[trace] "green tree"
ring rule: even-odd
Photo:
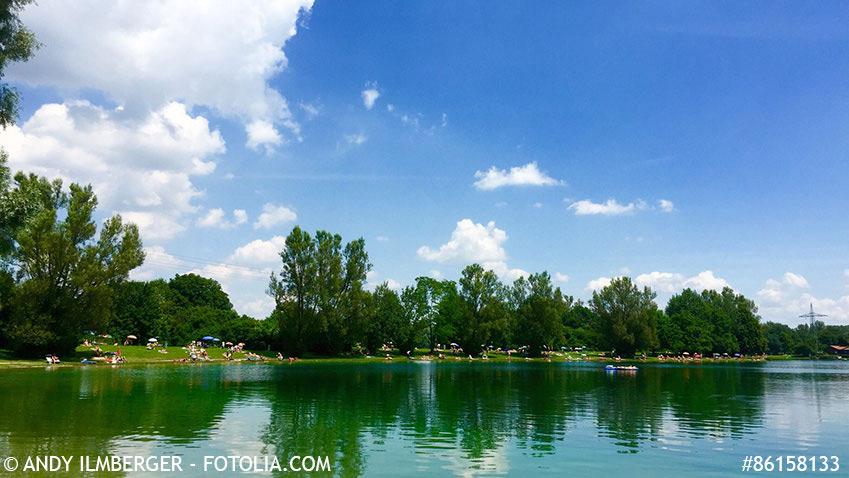
[[[395,343],[400,353],[413,352],[422,339],[427,326],[427,322],[429,318],[429,306],[425,287],[418,287],[407,286],[401,291],[400,298],[403,314],[399,326],[395,334]]]
[[[519,279],[514,282],[514,288],[527,288],[524,292],[516,295],[523,297],[517,311],[516,343],[528,346],[530,356],[538,356],[545,350],[552,351],[563,339],[563,329],[562,316],[567,306],[559,289],[553,287],[550,276],[547,272],[530,275],[527,280]]]
[[[687,351],[706,353],[714,351],[714,322],[709,305],[705,300],[704,296],[689,288],[670,298],[667,304],[665,316],[662,320],[660,330],[661,348],[666,352],[680,353]]]
[[[370,319],[366,327],[364,344],[367,350],[372,353],[377,353],[382,346],[395,341],[395,333],[400,327],[403,315],[403,309],[397,293],[389,287],[386,282],[377,286],[372,296]]]
[[[30,59],[39,45],[34,34],[23,25],[19,18],[20,13],[26,5],[30,4],[33,0],[5,0],[0,8],[0,80],[5,76],[5,69],[9,62],[21,62]],[[19,97],[16,90],[4,82],[0,86],[0,127],[5,127],[15,122],[17,118]]]
[[[216,280],[189,273],[190,274],[177,275],[168,282],[168,286],[174,293],[173,298],[176,306],[182,308],[199,307],[203,306],[221,310],[232,310],[233,308],[228,296],[223,290],[221,286]]]
[[[97,227],[92,216],[98,202],[91,187],[72,184],[69,193],[61,193],[52,205],[34,214],[15,235],[16,248],[11,255],[18,285],[12,299],[12,312],[6,332],[11,345],[18,353],[37,354],[53,351],[62,353],[73,350],[85,329],[97,330],[107,325],[110,313],[113,288],[125,280],[130,271],[142,263],[144,257],[136,225],[123,223],[120,216],[114,216],[105,221],[96,240]]]
[[[465,307],[463,311],[464,316],[457,330],[458,342],[465,352],[476,356],[490,341],[494,337],[506,336],[504,329],[507,328],[507,319],[509,315],[504,299],[506,294],[505,287],[501,284],[493,271],[484,269],[478,264],[472,264],[463,269],[460,281],[460,296]]]
[[[598,319],[598,331],[605,347],[612,349],[619,355],[632,356],[636,351],[652,349],[657,346],[657,307],[654,301],[655,295],[647,286],[641,292],[628,276],[614,279],[600,291],[593,292],[591,306]]]
[[[286,246],[281,253],[282,271],[270,278],[269,291],[277,304],[280,334],[285,346],[296,355],[309,350],[317,352],[333,354],[350,351],[359,336],[355,326],[364,312],[359,303],[366,276],[371,267],[363,238],[350,242],[342,249],[340,236],[319,230],[314,238],[296,226],[286,239]]]
[[[774,355],[786,354],[793,353],[797,341],[794,330],[787,325],[771,322],[767,322],[762,325],[763,332],[766,340],[767,353]]]

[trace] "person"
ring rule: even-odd
[[[276,355],[278,360],[282,361],[284,358],[282,354],[283,353],[278,352]]]

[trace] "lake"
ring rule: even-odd
[[[818,473],[825,476],[846,476],[849,469],[849,361],[799,361],[711,365],[642,365],[636,374],[608,373],[598,363],[416,363],[396,361],[392,363],[331,363],[94,367],[0,370],[0,455],[22,458],[38,455],[181,455],[184,462],[202,463],[204,455],[278,455],[283,464],[292,455],[329,456],[334,476],[528,476],[726,476],[739,473],[744,455],[840,455],[841,473]],[[202,471],[190,468],[178,476],[200,476]]]

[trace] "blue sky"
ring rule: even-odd
[[[151,261],[134,277],[152,278],[191,270],[220,279],[240,311],[261,316],[272,306],[264,291],[268,271],[277,268],[274,253],[293,224],[365,238],[374,266],[371,283],[407,284],[419,274],[455,278],[466,263],[481,260],[507,280],[525,272],[549,270],[567,293],[584,299],[607,278],[627,274],[658,290],[660,303],[679,289],[730,286],[756,300],[765,318],[791,323],[812,302],[835,323],[849,323],[849,225],[847,221],[849,162],[849,6],[840,3],[766,2],[560,2],[301,2],[255,2],[249,10],[212,2],[202,12],[188,4],[147,4],[140,13],[127,5],[41,1],[22,16],[45,44],[32,62],[11,68],[9,76],[24,96],[20,125],[0,134],[14,166],[96,185],[105,215],[119,212],[140,224]]]

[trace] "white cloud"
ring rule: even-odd
[[[240,225],[246,223],[248,220],[248,216],[246,211],[242,209],[237,209],[233,211],[234,221],[235,219],[235,224]]]
[[[233,211],[233,222],[226,220],[226,214],[224,210],[220,208],[214,208],[209,210],[208,210],[206,214],[197,220],[196,224],[200,227],[207,228],[229,229],[241,224],[247,223],[247,215],[246,211],[239,209]]]
[[[245,124],[261,121],[285,127],[297,138],[300,133],[284,97],[269,86],[269,80],[287,67],[287,58],[282,50],[287,40],[296,34],[300,13],[311,8],[313,0],[255,0],[248,5],[224,0],[204,2],[202,9],[193,3],[176,0],[138,3],[134,2],[88,1],[71,3],[58,0],[42,0],[26,9],[22,15],[23,22],[34,31],[44,46],[32,60],[14,65],[9,72],[11,78],[32,85],[50,86],[66,92],[76,92],[90,89],[98,90],[122,106],[129,115],[142,116],[168,102],[178,100],[190,106],[206,106],[222,116],[241,119]],[[277,136],[266,134],[248,139],[256,146],[266,141],[277,142]]]
[[[398,290],[402,288],[402,284],[395,280],[390,278],[383,278],[379,272],[375,270],[371,270],[367,273],[366,280],[366,288],[373,291],[377,287],[385,283],[389,288],[394,290]]]
[[[762,289],[758,291],[756,300],[760,314],[764,319],[794,325],[805,322],[806,321],[798,316],[808,312],[812,304],[815,312],[825,314],[829,317],[823,319],[826,323],[848,325],[849,321],[849,295],[845,295],[835,298],[817,297],[808,291],[810,286],[807,280],[802,276],[788,271],[783,275],[781,280],[768,279]]]
[[[808,288],[809,284],[805,277],[796,274],[791,272],[786,272],[784,275],[784,282],[791,285],[795,287],[804,288]]]
[[[359,146],[363,144],[368,140],[367,136],[362,133],[354,133],[356,134],[345,135],[344,138],[346,142],[350,145]]]
[[[297,214],[291,209],[287,207],[275,205],[267,202],[263,207],[263,211],[254,224],[254,229],[265,228],[270,228],[276,225],[294,221],[297,219]]]
[[[432,278],[440,280],[444,277],[441,271],[434,269],[429,271],[429,274]]]
[[[696,290],[715,290],[720,291],[726,287],[731,287],[729,283],[723,278],[716,277],[712,271],[708,270],[699,273],[695,276],[686,279],[683,284],[684,288],[690,288]]]
[[[379,97],[380,93],[375,82],[367,83],[366,87],[361,93],[361,97],[364,105],[367,110],[371,110]]]
[[[602,289],[611,283],[612,278],[603,276],[592,280],[588,282],[585,288],[586,291],[590,292],[594,291],[598,291]]]
[[[555,281],[561,283],[565,283],[569,281],[570,280],[570,276],[559,272],[555,272],[554,277]]]
[[[320,115],[321,110],[321,106],[315,104],[303,102],[299,102],[299,108],[303,111],[305,115],[307,120],[311,120],[315,118]]]
[[[263,120],[254,120],[246,126],[246,131],[248,139],[246,144],[249,148],[257,150],[264,146],[266,152],[271,152],[275,146],[282,144],[283,138],[271,122]]]
[[[707,270],[690,277],[687,277],[679,273],[655,271],[638,275],[634,280],[635,284],[640,287],[647,286],[657,292],[665,295],[676,293],[684,289],[689,288],[697,291],[708,290],[715,290],[720,291],[726,287],[730,287],[727,281],[722,278],[716,277],[712,271]]]
[[[576,215],[609,215],[607,216],[629,214],[641,209],[645,209],[645,203],[641,201],[633,202],[626,204],[621,204],[612,198],[603,203],[595,203],[590,200],[582,200],[574,202],[569,205],[568,209],[573,210]]]
[[[659,200],[658,201],[658,206],[661,210],[662,211],[667,213],[672,212],[675,210],[674,204],[672,201],[665,199],[661,199]]]
[[[475,223],[470,219],[462,219],[457,223],[449,241],[435,250],[428,246],[421,246],[417,251],[418,256],[429,261],[444,263],[454,263],[463,264],[478,263],[488,270],[492,270],[503,279],[510,280],[529,275],[526,271],[519,269],[512,269],[507,266],[507,253],[502,244],[507,240],[506,232],[496,227],[492,220],[486,225]]]
[[[231,298],[232,301],[237,311],[257,319],[266,319],[274,309],[276,305],[273,298],[267,295],[251,300],[242,300],[238,297]]]
[[[170,103],[140,119],[128,118],[118,112],[98,107],[83,101],[42,105],[25,123],[0,130],[0,145],[9,152],[11,167],[65,180],[92,184],[102,207],[108,212],[120,211],[128,218],[138,222],[145,240],[168,239],[183,230],[182,216],[197,210],[192,202],[203,194],[192,182],[192,177],[210,174],[217,167],[212,157],[225,151],[224,142],[218,130],[211,130],[206,117],[189,115],[184,104]]]
[[[257,265],[273,265],[279,263],[281,259],[279,254],[285,247],[285,243],[286,237],[277,235],[268,240],[254,240],[242,246],[238,247],[228,259],[228,262],[233,262],[238,264]]]
[[[185,266],[183,261],[166,252],[162,246],[150,246],[144,248],[145,260],[142,266],[131,271],[130,276],[130,280],[147,281],[156,278],[160,278],[169,277],[177,272],[181,271]]]
[[[540,202],[535,202],[533,205],[534,208],[538,208],[538,209],[543,207],[543,204]]]
[[[381,243],[389,242],[389,237],[382,235],[377,235],[376,238],[377,242],[383,242]]]
[[[562,184],[562,181],[553,178],[539,170],[536,162],[532,162],[522,166],[511,167],[509,170],[498,169],[493,165],[488,171],[476,171],[474,186],[480,190],[492,190],[503,187],[510,186],[549,186]]]

